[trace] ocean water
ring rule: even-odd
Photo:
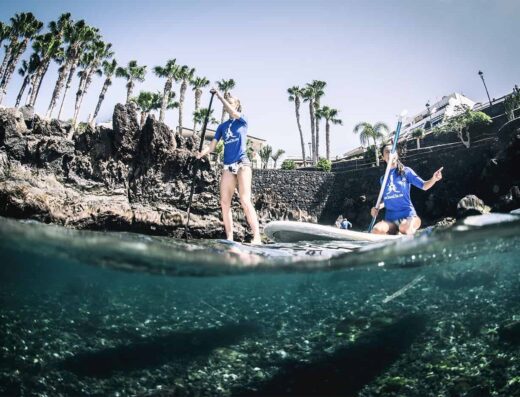
[[[185,241],[123,233],[77,231],[60,227],[0,218],[0,395],[83,396],[284,396],[520,396],[520,221],[515,216],[471,218],[455,228],[386,244],[358,246],[339,242],[324,243],[274,244],[259,248],[213,241]]]

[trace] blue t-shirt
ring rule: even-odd
[[[246,144],[247,142],[247,132],[248,122],[244,115],[242,115],[237,119],[230,119],[219,125],[216,131],[214,139],[218,141],[222,138],[224,141],[224,164],[226,165],[234,163],[247,158]]]
[[[404,175],[399,175],[397,168],[392,169],[389,174],[383,197],[385,208],[385,220],[392,222],[401,219],[417,215],[416,212],[411,201],[410,194],[411,184],[421,189],[424,187],[424,180],[419,177],[410,167],[404,167]],[[383,176],[380,181],[383,182]]]

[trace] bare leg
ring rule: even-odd
[[[261,240],[260,236],[258,218],[254,207],[251,200],[251,192],[252,170],[250,167],[245,166],[240,168],[238,172],[238,183],[239,189],[240,201],[248,222],[253,234],[252,244],[261,244]]]
[[[227,240],[233,241],[233,221],[231,207],[231,203],[234,192],[236,187],[237,179],[235,175],[229,171],[224,170],[221,178],[220,189],[220,201],[222,213],[226,236]]]
[[[403,234],[409,235],[413,235],[419,228],[421,224],[421,219],[416,216],[405,219],[400,225],[399,228],[399,232]]]
[[[372,233],[377,234],[397,234],[398,230],[396,225],[394,223],[388,222],[383,220],[377,223],[372,230]]]

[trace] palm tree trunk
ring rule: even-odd
[[[147,112],[141,111],[140,126],[140,128],[143,128],[144,125],[146,120],[147,114]]]
[[[185,92],[187,88],[187,83],[184,79],[182,83],[181,83],[179,99],[179,123],[178,128],[179,134],[182,134],[183,116],[183,108],[185,96]]]
[[[299,97],[295,97],[295,108],[297,124],[299,130],[301,143],[302,153],[303,166],[305,167],[306,165],[306,160],[305,145],[303,133],[300,121],[300,101]]]
[[[36,101],[39,94],[43,79],[48,70],[48,68],[50,64],[50,59],[49,61],[46,65],[41,75],[39,76],[37,86],[35,90],[33,88],[33,91],[31,95],[32,100],[30,100],[30,105],[34,107]]]
[[[28,74],[24,79],[21,88],[17,97],[15,107],[18,108],[22,98],[23,94],[28,83],[30,79],[30,77]]]
[[[329,160],[330,160],[330,124],[328,118],[326,121],[326,138],[325,136],[326,142],[326,159]]]
[[[320,120],[318,119],[316,119],[316,132],[315,130],[316,138],[316,162],[319,161],[319,145],[320,141],[319,130],[319,126]]]
[[[60,68],[58,79],[54,89],[46,116],[48,118],[50,118],[55,107],[66,79],[68,72],[69,68],[69,64],[68,62]]]
[[[314,102],[311,98],[309,101],[310,120],[311,122],[311,145],[312,151],[311,156],[313,164],[315,164],[316,160],[316,150],[315,129],[315,123],[314,106]]]
[[[195,92],[195,112],[197,112],[200,107],[200,101],[202,93],[202,90],[198,89],[196,89]],[[193,134],[195,135],[197,132],[197,121],[195,117],[194,116],[194,121]]]
[[[100,109],[106,93],[110,84],[110,80],[111,79],[107,78],[106,79],[103,86],[99,96],[98,100],[93,117],[93,120],[95,120],[98,114]]]
[[[165,114],[165,113],[167,109],[167,105],[172,87],[172,78],[168,78],[165,84],[164,88],[163,95],[160,112],[159,119],[160,122],[164,122]]]
[[[66,97],[66,95],[71,85],[72,79],[74,77],[74,73],[77,67],[77,60],[74,60],[71,66],[71,67],[67,81],[63,95],[62,100],[57,118],[59,121],[61,116],[61,115]]]
[[[11,57],[11,54],[14,47],[17,43],[17,40],[12,40],[10,44],[7,48],[4,57],[3,61],[0,67],[0,80],[2,80],[4,74],[8,64]]]
[[[417,145],[417,149],[420,149],[420,138],[417,138],[416,141]]]
[[[75,106],[72,125],[74,126],[76,123],[77,117],[79,110],[79,106],[82,95],[84,88],[85,83],[86,85],[86,74],[84,74],[80,79],[79,85],[76,94]]]
[[[377,167],[379,167],[379,155],[377,147],[377,142],[375,138],[373,138],[374,142],[374,149],[376,164]]]
[[[93,70],[91,70],[91,73],[87,76],[86,83],[85,83],[83,91],[81,95],[80,100],[78,107],[76,118],[76,121],[79,116],[80,109],[82,105],[83,100],[89,88],[92,81],[92,78]]]
[[[128,104],[130,100],[133,90],[134,82],[130,79],[128,83],[127,84],[127,93],[126,104]]]
[[[0,103],[2,102],[4,97],[6,93],[7,87],[10,81],[15,70],[19,60],[26,48],[29,41],[27,37],[22,43],[20,47],[16,53],[13,53],[11,58],[1,79],[0,88]]]

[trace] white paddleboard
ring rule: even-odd
[[[402,238],[404,236],[396,235],[381,235],[342,229],[334,227],[302,222],[290,221],[274,221],[267,224],[264,229],[264,233],[273,241],[281,242],[315,241],[316,240],[341,241],[372,242],[380,242]]]

